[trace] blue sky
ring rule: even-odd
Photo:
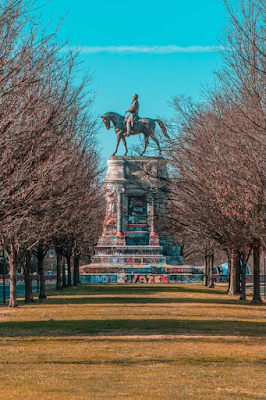
[[[96,1],[84,0],[51,0],[42,11],[44,24],[53,18],[54,23],[66,14],[59,33],[60,40],[70,39],[71,45],[81,45],[81,52],[79,56],[83,69],[94,73],[93,88],[97,93],[94,109],[97,116],[109,111],[115,111],[121,114],[130,106],[133,93],[139,94],[140,116],[154,118],[158,117],[171,118],[174,112],[168,104],[175,95],[186,94],[199,100],[203,85],[212,83],[212,72],[220,62],[219,56],[214,52],[210,51],[209,46],[219,45],[218,41],[225,22],[225,12],[222,2],[217,0],[166,0],[162,1],[138,0],[131,2],[119,0],[100,0]],[[116,139],[114,131],[106,131],[103,126],[99,133],[103,157],[108,159],[114,149]],[[128,138],[128,144],[134,144],[138,139]],[[118,154],[123,154],[123,148],[120,146]],[[201,46],[199,52],[194,46]]]

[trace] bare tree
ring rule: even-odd
[[[88,136],[93,131],[95,123],[91,116],[90,109],[93,98],[90,93],[90,76],[84,76],[80,85],[72,85],[77,63],[76,54],[72,52],[62,55],[54,33],[47,36],[32,18],[30,12],[33,2],[9,0],[0,9],[0,45],[3,50],[2,67],[0,83],[0,107],[1,111],[0,126],[1,131],[0,146],[1,150],[0,163],[0,207],[1,219],[0,240],[8,258],[10,270],[10,284],[11,292],[9,305],[13,307],[17,306],[16,286],[16,275],[18,262],[33,248],[42,249],[38,254],[43,256],[49,243],[58,231],[66,227],[68,222],[64,218],[68,213],[75,195],[74,174],[77,165],[83,162],[81,147],[81,130],[87,129]],[[45,297],[45,293],[42,264],[40,261],[41,289],[40,297]],[[89,150],[97,159],[97,149],[92,146]]]

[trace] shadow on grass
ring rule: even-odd
[[[66,320],[58,321],[54,320],[42,321],[18,322],[14,321],[0,323],[0,337],[23,336],[53,336],[86,335],[146,335],[157,334],[190,335],[201,334],[238,336],[236,335],[255,336],[264,336],[266,333],[266,324],[262,322],[245,321],[207,320],[159,319],[117,319],[91,320]]]
[[[191,284],[191,287],[189,284],[183,285],[165,284],[156,285],[152,284],[146,285],[139,284],[131,285],[127,284],[123,285],[108,285],[86,284],[82,284],[75,287],[73,286],[57,292],[50,290],[49,293],[54,295],[83,294],[111,294],[144,294],[167,293],[191,293],[214,294],[226,294],[226,288],[222,289],[210,289],[205,287],[201,285],[197,285]]]
[[[69,304],[91,304],[95,305],[108,304],[118,305],[121,304],[125,305],[130,304],[183,304],[187,303],[192,304],[201,304],[234,305],[251,305],[248,301],[242,302],[244,301],[235,300],[228,297],[223,299],[187,297],[177,298],[176,297],[170,298],[143,297],[109,297],[105,296],[97,297],[79,297],[68,297],[66,294],[66,297],[61,297],[57,296],[50,298],[49,297],[42,302],[37,304],[45,305],[50,304],[62,304],[60,305]]]

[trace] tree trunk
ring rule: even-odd
[[[74,281],[74,285],[78,285],[76,284],[80,283],[79,270],[79,266],[80,254],[75,254],[74,252],[74,277],[73,275]]]
[[[71,272],[71,256],[67,255],[66,259],[67,263],[68,276],[67,285],[70,286],[72,285]]]
[[[205,274],[204,279],[204,286],[208,286],[209,278],[209,267],[208,269],[209,262],[208,257],[206,254],[204,257],[204,270]]]
[[[241,289],[240,300],[246,300],[246,269],[247,259],[246,254],[244,251],[241,256],[242,263],[241,272]]]
[[[11,250],[9,256],[9,263],[10,283],[10,292],[9,307],[13,308],[18,307],[17,296],[17,256],[15,247],[12,242],[11,246]]]
[[[209,254],[209,283],[208,287],[210,288],[214,288],[214,278],[213,274],[214,260],[214,255],[213,252],[210,256]]]
[[[5,306],[6,302],[6,266],[4,256],[5,253],[3,249],[3,303]]]
[[[227,270],[228,282],[228,295],[230,291],[231,273],[232,267],[231,269],[232,263],[231,256],[229,252],[228,253],[228,266]]]
[[[261,304],[262,302],[260,292],[260,246],[257,242],[254,246],[253,251],[253,270],[254,288],[252,304]]]
[[[66,288],[67,287],[66,280],[65,265],[65,259],[63,256],[61,259],[62,276],[62,288]]]
[[[45,288],[44,269],[44,260],[45,254],[44,249],[42,244],[39,244],[38,248],[37,249],[38,270],[39,279],[40,285],[39,299],[43,299],[46,298],[45,292]]]
[[[31,254],[28,252],[27,251],[25,258],[24,278],[25,280],[25,303],[32,303],[34,302],[32,290],[32,271]]]
[[[58,291],[62,289],[61,271],[62,255],[62,253],[60,248],[56,248],[56,254],[57,258],[56,261],[57,261],[56,265],[57,275],[56,286],[56,290]]]
[[[238,250],[235,255],[235,260],[236,276],[236,293],[239,294],[240,294],[240,278],[241,272],[240,257],[240,253]]]
[[[235,295],[237,294],[236,287],[236,263],[235,261],[236,257],[236,253],[237,252],[233,251],[231,257],[232,257],[231,261],[231,265],[230,282],[229,295]]]

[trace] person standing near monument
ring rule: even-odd
[[[130,108],[127,111],[126,109],[126,113],[130,113],[130,115],[125,118],[126,125],[127,127],[127,131],[125,136],[129,136],[131,132],[131,128],[132,128],[135,122],[137,122],[138,118],[139,107],[138,96],[137,94],[134,94]]]

